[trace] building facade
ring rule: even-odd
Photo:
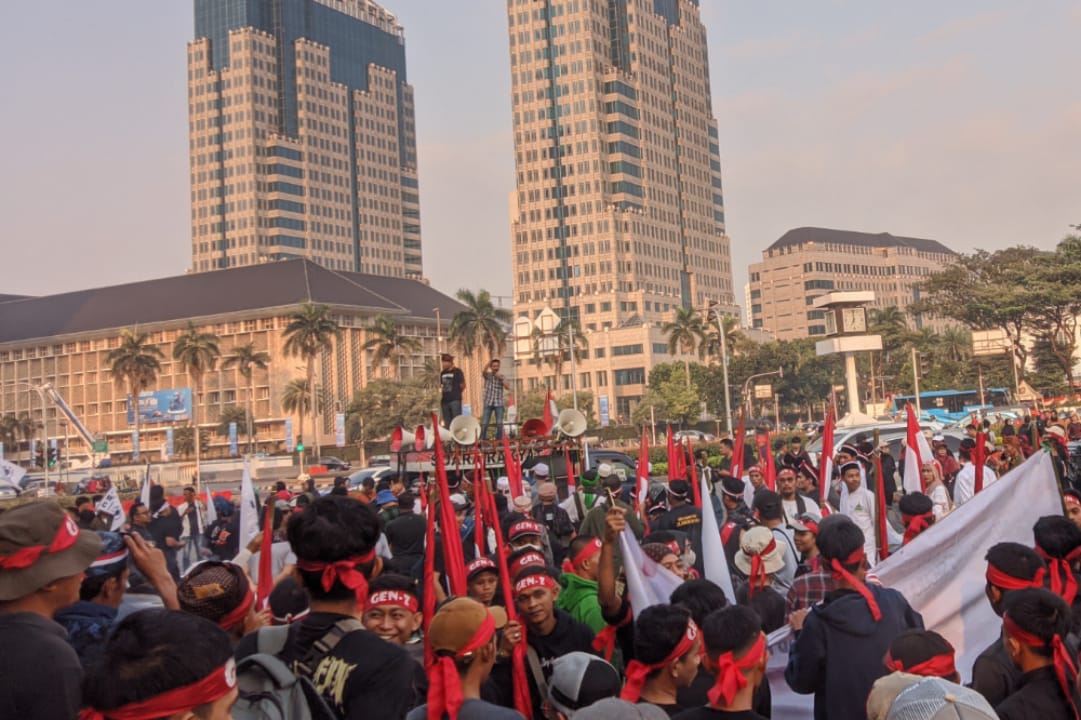
[[[192,250],[192,270],[200,272],[291,258],[306,258],[334,270],[420,278],[422,263],[413,91],[407,81],[403,30],[396,17],[370,0],[195,0],[195,38],[188,46],[188,93]]]
[[[780,341],[825,335],[826,329],[824,311],[813,309],[814,298],[833,291],[873,291],[875,295],[874,309],[895,306],[907,313],[907,307],[919,299],[918,284],[956,258],[956,254],[938,241],[879,234],[806,227],[788,231],[762,253],[762,261],[749,266],[749,308],[752,327],[766,331]],[[909,324],[914,329],[925,327],[942,330],[944,320],[909,314]]]
[[[218,335],[222,361],[248,342],[271,356],[267,370],[254,369],[251,384],[234,368],[218,367],[204,376],[202,395],[192,393],[201,427],[210,432],[212,454],[221,454],[228,441],[212,431],[228,406],[246,407],[251,390],[257,447],[270,452],[285,450],[287,418],[312,446],[318,436],[325,445],[334,443],[334,417],[370,379],[415,376],[438,354],[438,312],[445,319],[462,310],[461,304],[418,281],[331,271],[304,259],[196,274],[44,297],[0,300],[0,415],[27,413],[49,438],[80,452],[88,452],[57,408],[49,402],[44,409],[34,386],[51,384],[90,433],[108,441],[111,455],[121,461],[130,460],[133,447],[133,420],[129,417],[127,388],[117,385],[106,358],[126,328],[148,333],[165,357],[151,390],[183,398],[192,388],[191,379],[172,357],[173,342],[192,325]],[[316,364],[315,386],[325,399],[318,431],[312,429],[310,414],[303,419],[283,411],[283,395],[289,382],[306,377],[303,359],[285,354],[283,333],[291,315],[305,302],[328,305],[343,332]],[[383,315],[394,319],[402,333],[420,341],[420,350],[400,359],[396,365],[373,362],[373,350],[364,348],[372,318]],[[189,426],[189,421],[172,423],[166,413],[140,424],[140,459],[161,460],[169,427]],[[6,454],[10,460],[21,454],[9,448]],[[241,428],[241,447],[247,441]]]
[[[578,364],[576,383],[610,399],[610,415],[626,417],[643,392],[649,370],[655,362],[676,359],[656,351],[667,342],[660,329],[677,308],[698,308],[717,302],[727,314],[735,314],[729,239],[726,235],[717,126],[711,103],[706,35],[694,0],[507,0],[516,176],[516,188],[510,202],[515,317],[535,320],[546,307],[578,326],[589,340],[590,348]],[[552,378],[550,368],[518,354],[525,386],[570,386],[570,362],[563,363],[563,378]]]

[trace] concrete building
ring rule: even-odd
[[[695,0],[615,0],[603,4],[586,0],[507,0],[517,187],[510,201],[515,317],[535,320],[546,306],[579,326],[589,339],[589,353],[578,365],[577,384],[609,399],[611,418],[628,418],[653,363],[678,359],[667,355],[661,327],[679,307],[701,308],[709,301],[720,304],[724,313],[735,314],[729,239],[726,235],[717,126],[710,97],[706,35]],[[564,363],[562,378],[550,378],[550,367],[518,355],[525,389],[546,384],[570,388],[569,362]]]
[[[937,241],[898,236],[808,227],[789,230],[762,253],[762,262],[749,265],[751,326],[770,332],[777,340],[788,340],[825,335],[826,329],[823,311],[813,308],[816,297],[832,291],[873,291],[875,295],[874,309],[896,306],[903,311],[919,298],[917,284],[955,258],[954,252]],[[940,319],[914,316],[909,318],[911,327],[941,329],[946,324]]]
[[[192,248],[192,269],[199,272],[291,258],[308,258],[332,270],[420,278],[422,263],[413,91],[406,78],[404,32],[396,17],[370,0],[194,0],[195,38],[188,46],[188,93]]]
[[[105,359],[126,328],[146,332],[165,355],[153,390],[173,396],[190,392],[191,380],[172,358],[173,341],[193,323],[198,329],[217,333],[223,359],[247,342],[270,355],[269,369],[253,372],[256,437],[260,450],[277,451],[284,449],[286,413],[282,409],[282,394],[288,382],[306,375],[303,360],[285,354],[283,332],[290,316],[306,301],[329,306],[343,333],[317,364],[314,383],[327,399],[318,434],[325,444],[333,444],[333,416],[372,378],[411,376],[437,355],[437,312],[446,330],[446,319],[463,309],[459,303],[418,281],[365,274],[334,272],[307,260],[293,260],[207,273],[199,273],[43,297],[0,299],[0,415],[29,413],[38,424],[44,421],[49,438],[65,438],[82,447],[55,407],[49,404],[44,413],[33,385],[51,383],[90,432],[107,439],[114,458],[126,460],[132,451],[132,423],[128,416],[126,388],[118,388]],[[249,383],[235,368],[225,369],[220,367],[205,376],[202,396],[196,399],[203,428],[216,428],[221,411],[231,405],[246,406]],[[404,333],[421,341],[421,351],[400,361],[399,367],[372,363],[372,350],[363,349],[371,319],[379,315],[392,317]],[[168,426],[187,426],[188,422],[172,423],[166,413],[142,423],[139,443],[141,459],[160,460]],[[305,440],[314,447],[310,417],[305,417]],[[215,435],[210,443],[220,451],[227,441]],[[293,416],[294,432],[299,432],[301,418]]]

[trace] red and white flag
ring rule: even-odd
[[[924,492],[926,487],[922,479],[921,470],[924,462],[931,462],[933,455],[931,449],[919,426],[918,419],[912,405],[908,404],[906,408],[907,420],[907,431],[903,485],[905,493]]]

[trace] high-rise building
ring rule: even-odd
[[[762,262],[749,265],[751,326],[771,333],[778,341],[825,335],[825,311],[812,308],[814,299],[829,292],[873,291],[875,295],[874,309],[895,306],[904,311],[919,298],[918,284],[956,259],[956,253],[937,241],[925,239],[808,227],[789,230],[762,253]],[[910,326],[917,330],[924,327],[940,330],[947,324],[944,319],[910,314]]]
[[[370,0],[194,0],[195,38],[188,46],[189,136],[193,270],[198,272],[297,257],[308,258],[330,269],[417,278],[422,270],[413,91],[407,81],[403,29],[394,15]]]
[[[703,308],[707,302],[719,303],[725,313],[735,314],[729,241],[725,229],[717,124],[711,104],[706,35],[695,0],[507,0],[517,187],[511,202],[514,316],[535,320],[546,307],[581,327],[591,347],[578,362],[576,384],[595,393],[600,410],[615,397],[609,414],[626,419],[643,392],[650,366],[670,360],[660,327],[680,308]],[[571,377],[549,378],[553,364],[523,360],[520,374],[528,388],[555,383],[559,392],[571,388]]]

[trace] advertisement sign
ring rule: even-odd
[[[175,388],[171,389],[142,392],[139,396],[140,424],[148,424],[170,422],[189,422],[192,418],[192,388]],[[134,425],[134,417],[132,409],[131,396],[127,397],[127,421],[129,425]]]
[[[174,439],[173,428],[166,428],[166,432],[165,455],[167,459],[171,459],[174,454]]]
[[[238,454],[237,431],[237,426],[236,422],[230,422],[229,424],[228,431],[230,455],[235,456]]]
[[[610,418],[609,397],[606,395],[599,395],[600,423],[602,427],[608,427],[610,423]]]
[[[133,460],[139,460],[139,431],[132,431],[132,456]]]
[[[292,453],[295,448],[293,430],[293,422],[292,418],[285,418],[285,444],[287,452]]]
[[[335,431],[336,447],[341,448],[345,447],[345,414],[340,412],[335,414]]]

